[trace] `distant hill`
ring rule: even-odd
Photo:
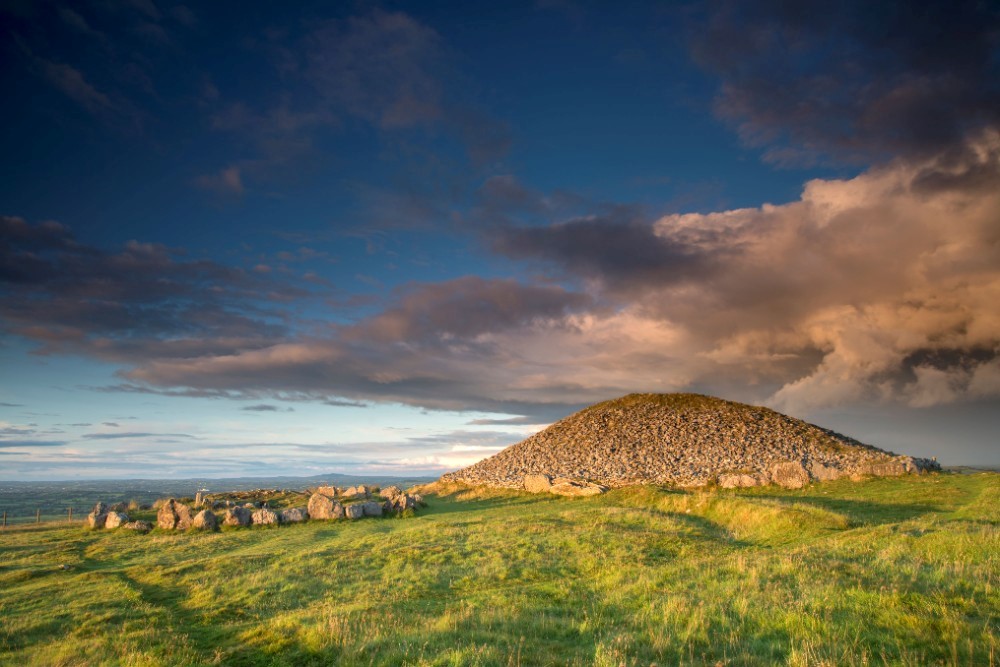
[[[322,485],[329,485],[345,487],[360,484],[385,486],[394,485],[404,488],[431,481],[432,477],[374,475],[368,476],[333,473],[304,477],[287,476],[269,477],[162,479],[77,480],[59,481],[0,481],[0,510],[7,512],[9,522],[33,521],[39,510],[43,519],[66,517],[67,509],[71,507],[77,516],[84,516],[98,500],[110,503],[136,501],[145,505],[163,497],[192,497],[200,490],[204,489],[216,493],[277,488],[299,491]]]
[[[834,432],[768,409],[696,394],[634,394],[599,403],[574,414],[483,461],[442,477],[442,481],[455,481],[488,486],[520,488],[525,475],[537,474],[587,480],[614,487],[638,484],[700,485],[729,475],[735,485],[746,486],[769,483],[774,465],[786,462],[800,463],[812,478],[833,478],[849,474],[895,474],[937,465],[933,462],[895,455]]]

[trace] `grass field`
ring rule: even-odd
[[[1000,474],[938,475],[817,485],[798,491],[763,489],[693,492],[651,488],[621,489],[596,498],[572,499],[499,492],[458,491],[432,496],[418,516],[225,531],[216,534],[108,533],[63,525],[26,526],[0,533],[0,663],[16,665],[651,665],[994,665],[1000,658]]]

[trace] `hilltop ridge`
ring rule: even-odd
[[[797,464],[810,479],[833,479],[846,475],[892,475],[938,467],[934,461],[896,455],[840,434],[766,408],[698,394],[680,393],[672,394],[631,394],[590,406],[476,464],[443,476],[442,481],[511,488],[523,488],[525,476],[543,475],[552,478],[585,480],[612,487],[640,484],[662,484],[688,486],[717,482],[724,486],[753,486],[777,481],[775,466]]]

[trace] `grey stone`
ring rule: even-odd
[[[87,526],[92,529],[102,529],[106,526],[107,513],[102,513],[90,512],[86,518]]]
[[[142,533],[147,533],[152,529],[152,525],[146,521],[138,520],[125,523],[121,525],[121,528],[127,530],[131,530]]]
[[[129,522],[129,517],[124,513],[116,511],[112,511],[107,514],[104,525],[105,529],[115,529]]]
[[[252,513],[251,520],[253,525],[275,525],[279,523],[279,516],[273,511],[266,508],[260,508]]]
[[[157,516],[157,524],[159,528],[167,530],[175,529],[178,530],[185,530],[191,527],[192,519],[191,511],[189,507],[171,498],[164,502],[159,509]]]
[[[245,527],[251,525],[252,515],[250,509],[243,507],[232,507],[227,509],[223,517],[222,523],[224,526]]]
[[[570,481],[554,484],[549,488],[549,492],[553,494],[565,496],[589,496],[598,495],[606,492],[608,488],[602,485],[580,481],[570,480]]]
[[[801,488],[807,485],[809,481],[809,475],[801,463],[792,461],[777,463],[771,468],[771,478],[774,483],[785,488],[796,489]]]
[[[536,493],[548,492],[552,486],[552,477],[542,474],[530,474],[524,476],[523,481],[524,489],[529,492]]]
[[[192,521],[192,527],[199,530],[214,531],[218,529],[218,523],[216,515],[210,509],[204,509],[196,514]]]
[[[759,481],[755,476],[742,473],[725,473],[718,476],[717,481],[718,485],[722,488],[741,488],[754,487],[759,485]]]
[[[343,506],[344,512],[344,516],[349,519],[354,519],[361,518],[364,514],[362,503],[356,503],[354,504],[350,504]]]
[[[344,516],[343,506],[337,501],[329,497],[319,493],[315,493],[309,498],[307,510],[310,519],[338,519]]]
[[[308,518],[307,509],[305,508],[286,508],[280,512],[280,519],[281,523],[292,523],[303,522]]]
[[[383,504],[376,501],[367,501],[361,504],[364,517],[365,516],[382,516],[383,512]]]
[[[833,481],[839,479],[842,475],[841,471],[837,468],[833,466],[829,466],[815,461],[809,465],[809,471],[813,478],[819,481]]]

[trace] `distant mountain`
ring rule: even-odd
[[[801,474],[826,480],[848,474],[896,474],[937,466],[931,461],[901,457],[769,409],[696,394],[633,394],[586,408],[472,466],[444,475],[441,480],[510,488],[521,488],[525,475],[537,474],[593,481],[612,487],[638,484],[697,485],[717,481],[738,487],[770,483],[776,464],[791,463],[801,465]]]

